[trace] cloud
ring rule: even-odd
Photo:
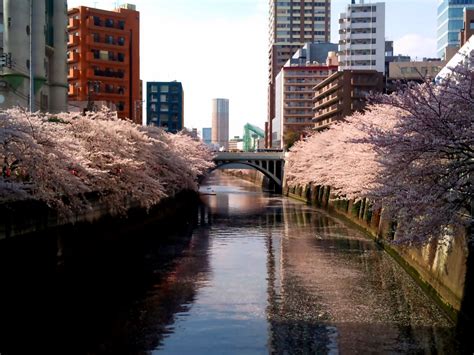
[[[421,60],[425,57],[428,58],[432,58],[436,57],[436,39],[433,37],[427,37],[416,34],[407,34],[394,41],[394,50],[395,54],[410,55],[413,60]]]

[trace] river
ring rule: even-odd
[[[105,230],[100,242],[86,234],[80,241],[65,241],[66,264],[58,268],[52,245],[29,239],[27,248],[20,243],[3,246],[0,252],[0,351],[1,355],[18,353],[111,354],[261,354],[458,353],[454,332],[454,326],[395,261],[360,232],[324,212],[290,199],[267,193],[247,182],[226,175],[214,174],[201,188],[202,206],[179,222],[166,227],[121,231],[128,236],[112,247]]]

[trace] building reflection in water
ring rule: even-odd
[[[202,189],[203,204],[162,225],[136,225],[123,229],[117,226],[103,227],[100,238],[84,231],[79,235],[69,235],[64,238],[64,267],[58,270],[56,263],[56,237],[21,241],[0,249],[0,353],[15,353],[24,344],[40,353],[131,353],[219,353],[226,351],[237,353],[381,353],[451,353],[456,352],[449,322],[406,273],[369,239],[323,212],[280,196],[265,194],[251,185],[236,186],[236,179],[216,175]]]
[[[440,311],[398,264],[366,237],[323,212],[299,203],[283,199],[282,204],[283,224],[280,228],[282,238],[277,238],[269,232],[268,249],[269,295],[268,318],[271,326],[270,341],[272,351],[276,353],[326,353],[335,351],[350,353],[358,351],[371,352],[452,352],[456,345],[453,340],[453,327]]]

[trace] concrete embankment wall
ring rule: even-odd
[[[109,209],[105,206],[98,203],[94,204],[94,208],[83,213],[72,216],[69,220],[65,221],[59,218],[57,213],[49,208],[43,203],[36,201],[21,201],[13,203],[0,205],[0,240],[12,238],[37,233],[52,232],[60,228],[68,228],[71,226],[85,226],[89,225],[93,227],[97,225],[111,223],[115,225],[123,224],[124,227],[130,224],[137,222],[141,224],[156,223],[173,219],[179,214],[181,210],[197,204],[198,198],[198,194],[193,191],[183,191],[175,196],[163,199],[161,202],[147,211],[145,209],[129,206],[128,212],[124,215],[118,216],[111,216]]]
[[[468,280],[467,267],[469,252],[465,230],[455,232],[453,236],[447,236],[442,240],[433,238],[432,242],[423,246],[402,246],[390,243],[398,237],[393,231],[392,221],[385,218],[382,212],[378,210],[372,210],[371,204],[365,199],[360,201],[348,200],[341,200],[332,195],[330,187],[324,186],[311,186],[285,187],[283,191],[285,195],[333,212],[361,228],[373,238],[404,267],[425,290],[434,297],[451,318],[455,320],[462,313],[466,303],[466,289]]]
[[[269,189],[269,179],[259,172],[255,170],[245,169],[228,169],[226,170],[222,170],[222,173],[230,175],[252,183],[265,189]]]

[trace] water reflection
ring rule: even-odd
[[[394,261],[363,236],[327,215],[301,204],[282,200],[284,220],[281,240],[274,239],[271,252],[270,273],[274,273],[273,280],[280,280],[273,285],[275,291],[270,292],[269,320],[272,326],[271,343],[275,353],[298,352],[330,352],[339,351],[343,353],[362,352],[454,352],[456,346],[453,338],[452,325],[433,303],[401,269]]]
[[[268,353],[283,354],[306,353],[437,353],[452,353],[458,350],[451,331],[452,325],[394,261],[358,232],[322,212],[278,196],[265,194],[251,184],[217,173],[202,188],[202,205],[191,208],[177,220],[162,225],[104,226],[100,230],[101,238],[83,231],[64,237],[65,265],[59,270],[56,264],[56,236],[0,245],[0,354],[22,353],[26,344],[37,352],[72,354],[151,354]]]

